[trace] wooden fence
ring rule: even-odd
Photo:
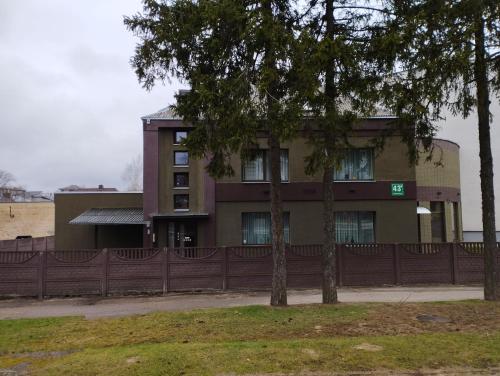
[[[136,293],[164,293],[176,291],[257,289],[269,289],[271,285],[272,267],[271,247],[233,247],[168,249],[118,249],[55,251],[20,251],[0,252],[0,296],[36,296],[40,298],[55,296],[95,295],[103,296]],[[483,243],[443,243],[439,244],[361,244],[339,245],[337,253],[337,281],[339,286],[366,286],[426,284],[458,284],[481,283],[483,278]],[[289,288],[317,288],[321,286],[321,245],[316,245],[286,247],[288,283]],[[496,261],[500,266],[500,250]]]

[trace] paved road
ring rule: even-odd
[[[66,316],[84,316],[89,319],[122,316],[160,311],[188,310],[201,308],[230,307],[250,305],[264,305],[269,303],[269,292],[250,292],[238,293],[229,293],[195,294],[173,294],[166,296],[151,296],[104,298],[81,298],[51,299],[42,301],[27,299],[0,300],[0,319],[28,318]],[[483,299],[483,287],[457,286],[440,286],[438,287],[397,287],[375,288],[339,288],[339,301],[344,302],[417,302],[474,299]],[[321,302],[321,290],[291,290],[288,297],[289,304],[308,304]]]

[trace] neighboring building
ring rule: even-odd
[[[52,195],[37,191],[29,191],[19,188],[8,188],[4,187],[0,189],[0,240],[16,239],[18,237],[45,237],[54,235],[54,203],[52,199]]]
[[[55,197],[55,249],[59,250],[107,248],[134,247],[143,247],[143,226],[142,193],[134,192],[124,192],[76,191],[74,192],[56,192]]]
[[[204,172],[205,161],[193,159],[180,143],[191,129],[167,109],[143,117],[144,145],[144,246],[228,246],[269,244],[271,235],[270,227],[267,141],[264,135],[258,139],[259,149],[255,160],[243,163],[238,155],[234,155],[231,162],[236,175],[215,181]],[[436,139],[433,160],[429,162],[422,161],[416,166],[410,166],[407,159],[407,150],[399,136],[388,137],[384,151],[377,155],[369,145],[370,139],[386,127],[392,116],[382,114],[365,120],[353,133],[350,140],[355,148],[349,152],[339,171],[335,173],[335,192],[337,216],[337,241],[342,242],[440,242],[460,240],[462,232],[460,195],[459,148],[455,143]],[[304,136],[282,144],[282,196],[284,208],[285,238],[292,244],[308,244],[321,243],[323,239],[322,196],[322,178],[320,174],[309,176],[304,173],[304,159],[311,151]]]

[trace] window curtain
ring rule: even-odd
[[[359,239],[358,237],[360,243],[371,243],[375,242],[374,229],[374,212],[359,212]]]
[[[264,151],[256,151],[255,159],[245,161],[243,171],[243,179],[246,181],[264,181]]]
[[[349,180],[373,180],[373,149],[365,148],[367,149],[351,149],[347,151],[345,157],[340,164],[339,169],[336,170],[334,174],[334,179],[342,181]]]
[[[243,181],[270,181],[270,165],[269,150],[257,150],[255,153],[255,159],[244,161],[243,166]],[[280,155],[280,169],[281,181],[288,181],[289,177],[289,171],[288,150],[282,148]]]
[[[280,159],[281,177],[281,181],[288,181],[289,179],[289,165],[288,150],[282,149],[280,155]]]
[[[242,239],[244,245],[260,245],[271,244],[272,237],[271,224],[271,215],[267,212],[261,212],[257,213],[242,213]],[[289,213],[283,213],[284,238],[286,243],[289,243],[290,232],[289,227]]]
[[[356,153],[358,158],[357,164],[358,168],[358,180],[369,180],[373,179],[373,149],[358,149],[358,153]]]
[[[375,241],[374,230],[374,212],[336,212],[336,241],[339,243],[372,243]]]

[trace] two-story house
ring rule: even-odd
[[[203,247],[270,244],[271,238],[269,204],[269,168],[266,135],[258,139],[259,148],[253,160],[244,162],[235,154],[231,162],[236,175],[215,181],[204,171],[206,161],[193,159],[182,143],[191,128],[167,108],[142,118],[144,137],[144,247]],[[460,195],[459,148],[457,144],[444,140],[435,140],[435,148],[432,161],[423,161],[414,167],[408,163],[406,147],[397,135],[388,137],[384,150],[376,153],[370,146],[370,140],[382,130],[393,117],[385,113],[367,119],[352,133],[351,142],[354,146],[348,153],[339,170],[335,172],[336,224],[337,241],[350,243],[393,242],[403,243],[426,242],[440,242],[460,240],[462,233]],[[281,168],[285,239],[291,244],[320,244],[323,238],[322,203],[322,175],[306,175],[304,158],[311,152],[305,137],[299,137],[282,145]]]

